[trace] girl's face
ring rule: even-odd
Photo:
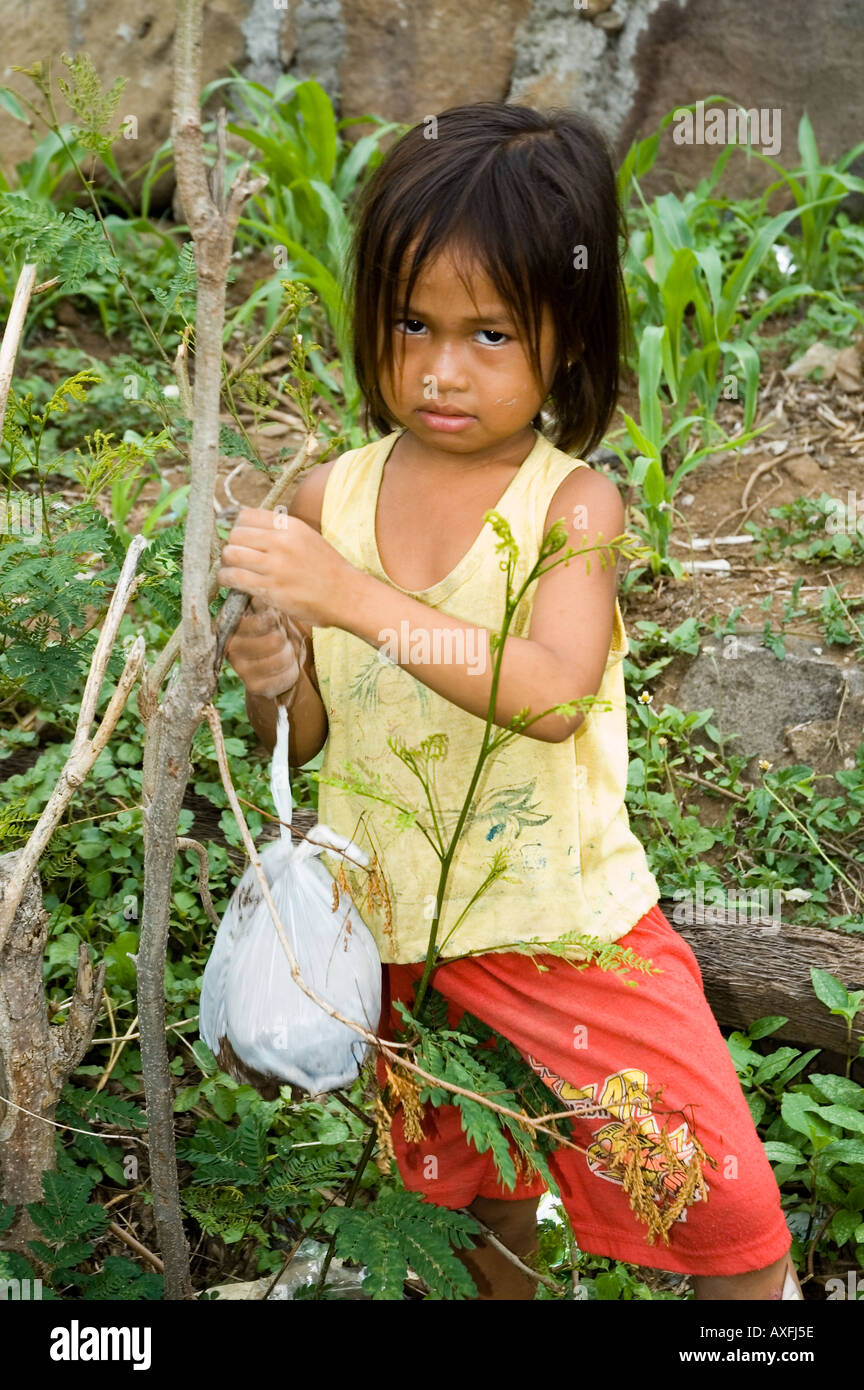
[[[547,397],[555,371],[557,357],[553,324],[548,308],[543,309],[541,333],[542,389],[532,375],[527,349],[510,314],[480,266],[471,266],[468,293],[449,254],[444,251],[426,263],[416,282],[408,308],[409,317],[389,324],[393,336],[394,372],[389,374],[380,366],[381,393],[391,416],[431,453],[470,455],[498,450],[509,441],[516,450],[530,440],[530,423]],[[446,419],[446,411],[462,411],[461,417]],[[387,327],[382,323],[378,359]]]

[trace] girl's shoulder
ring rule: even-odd
[[[333,470],[372,446],[366,445],[359,449],[354,449],[338,454],[327,460],[314,465],[303,474],[297,486],[288,509],[290,515],[297,516],[320,533],[323,504],[326,486]]]

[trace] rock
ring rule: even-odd
[[[836,729],[836,720],[815,720],[787,727],[784,732],[787,745],[796,762],[809,765],[821,772],[834,772],[840,760],[832,742]]]
[[[831,771],[855,752],[864,728],[864,672],[854,666],[842,664],[842,659],[814,651],[813,640],[790,636],[786,638],[786,658],[781,661],[761,643],[761,634],[751,629],[705,643],[696,659],[675,658],[655,690],[655,709],[668,702],[688,712],[713,708],[712,722],[729,744],[730,751],[754,759],[766,759],[777,765],[814,761],[822,735],[824,760],[820,757],[819,770]],[[839,750],[828,748],[827,737],[834,731],[845,685],[846,692],[838,734]],[[704,734],[701,741],[713,747]]]
[[[783,469],[800,487],[803,493],[814,487],[818,487],[824,490],[826,482],[825,471],[814,456],[803,454],[799,454],[786,459],[781,456],[778,460]]]
[[[586,461],[595,466],[617,470],[621,472],[625,471],[625,465],[615,451],[605,446],[600,446],[591,452]]]
[[[788,168],[798,164],[797,129],[805,108],[813,125],[821,161],[827,164],[856,144],[860,137],[864,48],[864,11],[841,0],[824,0],[823,4],[795,6],[793,20],[787,0],[763,0],[756,8],[747,0],[648,0],[647,4],[631,5],[626,29],[619,42],[632,101],[617,134],[620,148],[655,129],[667,111],[716,93],[767,112],[780,112],[781,145],[772,155]],[[673,186],[691,187],[710,170],[721,149],[714,145],[676,145],[666,130],[655,169],[643,182],[643,190],[652,194]],[[771,172],[759,160],[733,155],[724,174],[723,188],[735,195],[763,190]]]
[[[864,339],[859,338],[857,343],[849,345],[838,353],[835,363],[835,373],[838,384],[844,392],[853,393],[864,390],[864,377],[862,377],[862,347]]]
[[[531,11],[530,0],[501,0],[493,6],[456,0],[439,0],[433,5],[392,4],[387,0],[356,0],[343,10],[345,26],[344,50],[340,65],[341,107],[345,116],[376,111],[391,120],[415,122],[454,105],[483,100],[503,100],[507,97],[519,25]],[[367,133],[369,126],[356,126],[350,135]],[[301,44],[298,61],[305,66],[306,56]]]
[[[841,350],[821,341],[812,342],[803,354],[783,370],[783,375],[793,378],[798,377],[806,377],[814,370],[821,369],[821,380],[827,382],[834,376]]]
[[[4,7],[3,30],[5,62],[25,67],[51,56],[55,95],[59,95],[56,79],[70,76],[59,55],[87,52],[107,92],[119,76],[127,78],[111,128],[127,130],[113,145],[113,154],[123,175],[140,170],[169,135],[172,117],[174,0],[147,0],[132,9],[101,0],[77,0],[77,4],[59,7],[48,0],[33,0],[29,3]],[[259,8],[262,0],[205,0],[203,17],[202,84],[227,74],[230,67],[242,68],[247,49],[242,26],[253,8]],[[14,163],[31,156],[35,136],[25,126],[0,111],[4,171],[11,174]],[[7,67],[0,75],[2,83],[33,100],[35,89],[29,80]],[[167,200],[173,178],[160,181],[154,203],[161,207]],[[62,121],[70,118],[62,95],[57,102]],[[97,169],[98,182],[110,177]],[[45,131],[40,127],[35,137],[40,140]],[[268,11],[273,12],[272,0],[267,0]]]

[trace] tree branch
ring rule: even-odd
[[[7,323],[0,346],[0,441],[3,436],[3,425],[16,357],[29,303],[35,282],[37,267],[36,263],[24,263],[19,275]]]

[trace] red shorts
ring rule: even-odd
[[[580,1249],[637,1265],[699,1275],[733,1275],[766,1267],[781,1258],[792,1245],[775,1178],[758,1136],[729,1053],[704,994],[700,970],[693,951],[656,904],[620,942],[663,973],[601,971],[595,964],[580,970],[555,956],[543,955],[544,973],[525,954],[501,952],[445,963],[434,974],[433,987],[449,1001],[451,1026],[467,1011],[510,1040],[550,1088],[550,1111],[588,1110],[569,1121],[578,1149],[557,1148],[548,1161]],[[425,1107],[422,1142],[405,1142],[401,1108],[394,1115],[392,1134],[397,1164],[405,1186],[443,1207],[461,1208],[479,1197],[516,1199],[539,1196],[546,1188],[542,1179],[519,1181],[512,1192],[500,1183],[491,1152],[481,1153],[465,1138],[457,1106]],[[701,1165],[708,1193],[686,1206],[668,1230],[669,1245],[660,1238],[647,1242],[648,1224],[634,1213],[620,1177],[605,1171],[603,1132],[614,1118],[636,1117],[650,1151],[650,1136],[663,1126],[675,1150],[685,1161],[694,1152],[688,1136],[694,1135],[718,1166]],[[422,973],[422,964],[385,966],[381,1036],[393,1035],[401,1020],[389,1004],[395,999],[411,1004],[413,983]]]

